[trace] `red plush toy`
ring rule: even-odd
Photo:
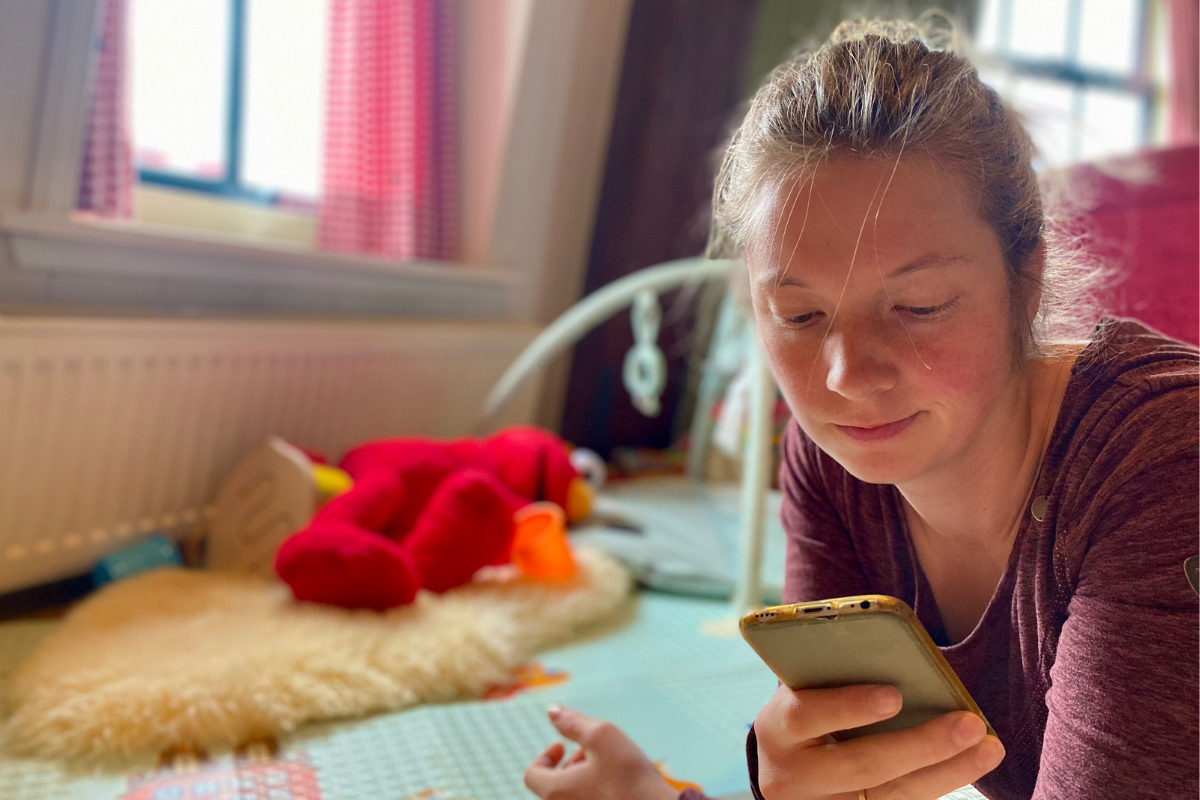
[[[564,510],[569,521],[577,521],[591,511],[591,489],[572,465],[567,444],[548,432],[533,427],[513,427],[485,439],[464,439],[446,442],[427,439],[397,439],[368,443],[348,452],[339,465],[354,481],[352,488],[328,501],[304,528],[286,539],[275,555],[275,572],[291,587],[296,599],[354,608],[384,609],[412,602],[419,588],[441,593],[467,582],[480,567],[508,563],[513,559],[514,514],[535,501],[552,501]]]

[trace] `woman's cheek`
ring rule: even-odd
[[[1010,368],[1010,359],[1007,350],[1007,342],[983,331],[966,331],[947,336],[930,337],[917,345],[920,357],[911,372],[917,383],[924,386],[923,394],[929,397],[953,402],[957,405],[983,406],[988,404]]]
[[[823,359],[819,358],[815,348],[792,347],[774,351],[767,349],[768,361],[785,402],[804,431],[823,449],[827,444],[823,437],[822,426],[830,421],[844,418],[843,400],[826,387],[827,369]]]
[[[825,378],[822,361],[819,357],[819,340],[813,341],[811,337],[798,336],[796,331],[777,326],[772,326],[762,330],[761,339],[768,362],[780,386],[786,393],[789,386],[794,386],[798,380],[806,380],[810,378],[823,386]]]

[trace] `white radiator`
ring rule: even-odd
[[[87,571],[103,555],[153,531],[180,537],[205,515],[220,483],[239,459],[272,434],[335,458],[358,442],[393,435],[459,436],[470,432],[488,389],[538,330],[533,325],[497,324],[68,320],[24,320],[0,319],[0,593]],[[505,420],[531,419],[536,387],[530,385],[505,416]]]

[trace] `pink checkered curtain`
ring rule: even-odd
[[[1171,66],[1168,114],[1168,141],[1173,144],[1194,143],[1200,138],[1200,4],[1195,0],[1170,0],[1169,6],[1170,44],[1170,60]]]
[[[319,215],[318,246],[326,250],[383,257],[391,259],[454,259],[457,254],[457,103],[454,0],[331,0],[330,41],[323,195]]]
[[[129,89],[127,65],[128,48],[127,35],[128,0],[100,0],[98,23],[91,68],[92,82],[88,103],[82,161],[76,208],[104,217],[127,218],[131,216],[135,178],[132,160],[132,142],[129,117]]]

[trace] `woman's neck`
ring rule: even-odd
[[[1057,417],[1078,348],[1063,348],[1051,357],[1034,361],[1026,369],[1014,375],[964,451],[935,470],[897,487],[920,521],[913,532],[940,548],[962,548],[981,553],[1008,552],[1017,531]]]

